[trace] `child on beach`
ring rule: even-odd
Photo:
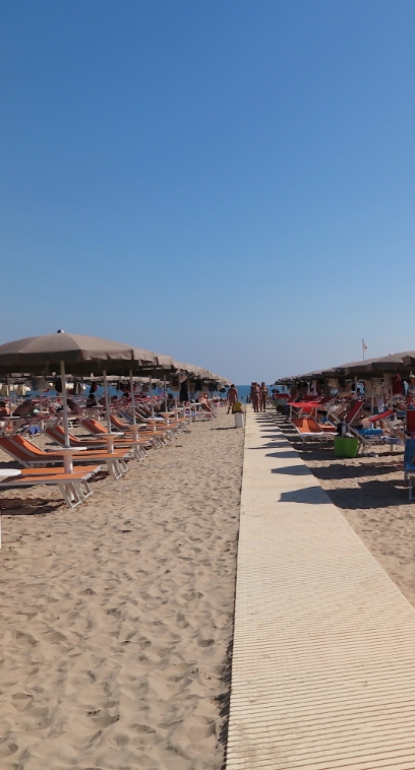
[[[235,384],[231,384],[231,386],[228,391],[227,396],[228,408],[227,415],[231,411],[233,406],[236,402],[238,399],[238,392],[236,388]]]

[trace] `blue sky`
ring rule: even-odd
[[[415,347],[412,321],[415,231],[415,45],[415,3],[411,0],[104,0],[3,0],[0,7],[1,212],[0,247],[3,280],[0,308],[0,342],[58,330],[97,335],[173,355],[177,359],[201,364],[238,382],[267,380],[360,358],[363,337],[370,357]]]

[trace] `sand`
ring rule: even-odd
[[[278,415],[277,424],[299,452],[301,457],[329,496],[370,551],[413,606],[415,607],[415,501],[410,503],[407,484],[404,480],[403,467],[403,448],[396,447],[393,451],[389,446],[374,445],[367,454],[353,458],[335,458],[332,442],[302,444],[296,437],[295,432],[282,417]]]
[[[223,766],[227,724],[226,717],[229,688],[229,658],[233,629],[235,574],[243,449],[243,431],[234,429],[234,418],[220,409],[216,420],[194,424],[190,433],[180,435],[171,445],[151,451],[143,463],[132,462],[124,481],[115,482],[108,478],[95,482],[93,497],[77,509],[68,511],[53,488],[3,492],[3,546],[0,556],[2,625],[0,687],[2,720],[0,730],[0,760],[3,770],[65,769],[92,770],[219,770]]]

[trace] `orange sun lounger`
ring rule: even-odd
[[[325,426],[324,428],[313,419],[302,417],[304,418],[293,419],[292,424],[304,443],[306,440],[311,439],[326,440],[336,435],[337,434],[336,429],[332,426]]]
[[[145,455],[145,448],[151,448],[151,441],[145,438],[134,441],[128,437],[124,438],[118,437],[114,439],[114,446],[118,449],[130,450],[134,452],[136,459],[141,460]],[[75,447],[86,447],[91,451],[101,452],[106,450],[106,446],[104,441],[98,438],[83,437],[75,436],[69,433],[69,438],[70,446]],[[46,435],[51,438],[54,442],[63,447],[65,446],[65,432],[62,426],[56,424],[45,430]]]
[[[72,473],[64,473],[61,468],[49,468],[25,469],[20,476],[4,480],[0,482],[0,491],[5,488],[16,488],[28,486],[43,485],[56,485],[59,489],[65,502],[68,507],[73,508],[80,504],[93,494],[88,482],[95,475],[102,470],[102,466],[88,466],[80,470],[76,470]]]
[[[0,437],[0,448],[25,467],[38,466],[44,466],[48,464],[63,464],[64,459],[62,454],[58,452],[47,452],[36,445],[31,441],[20,435],[16,435],[12,437]],[[132,452],[118,451],[111,453],[103,451],[87,451],[80,453],[80,457],[74,457],[73,462],[77,464],[84,464],[87,462],[105,463],[111,476],[115,479],[120,478],[127,470],[126,460],[133,456]]]
[[[165,426],[161,429],[151,429],[144,425],[144,429],[139,433],[147,438],[151,438],[155,446],[162,446],[171,435]],[[108,432],[103,425],[93,418],[82,420],[81,425],[93,435],[98,436]],[[122,431],[128,430],[128,426],[123,426]]]

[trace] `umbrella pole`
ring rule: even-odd
[[[61,383],[62,389],[63,415],[63,424],[65,435],[65,447],[70,447],[69,433],[68,414],[67,394],[66,387],[66,382],[65,365],[64,361],[61,361],[60,364]]]
[[[104,390],[105,403],[106,413],[107,426],[108,432],[112,432],[111,431],[110,406],[109,397],[107,378],[106,370],[103,370]]]
[[[131,368],[129,373],[130,377],[130,384],[132,403],[132,413],[133,425],[136,425],[136,421],[135,402],[134,383],[133,380],[133,372]]]
[[[163,378],[164,382],[164,411],[168,412],[167,407],[167,387],[166,380],[166,376],[165,374]]]
[[[151,396],[150,394],[151,410],[151,416],[153,420],[155,416],[154,408],[153,395],[151,379],[152,379],[150,375],[150,381],[149,385],[150,389]]]
[[[188,396],[189,410],[190,422],[192,422],[191,402],[190,397],[190,376],[187,381],[188,385]]]

